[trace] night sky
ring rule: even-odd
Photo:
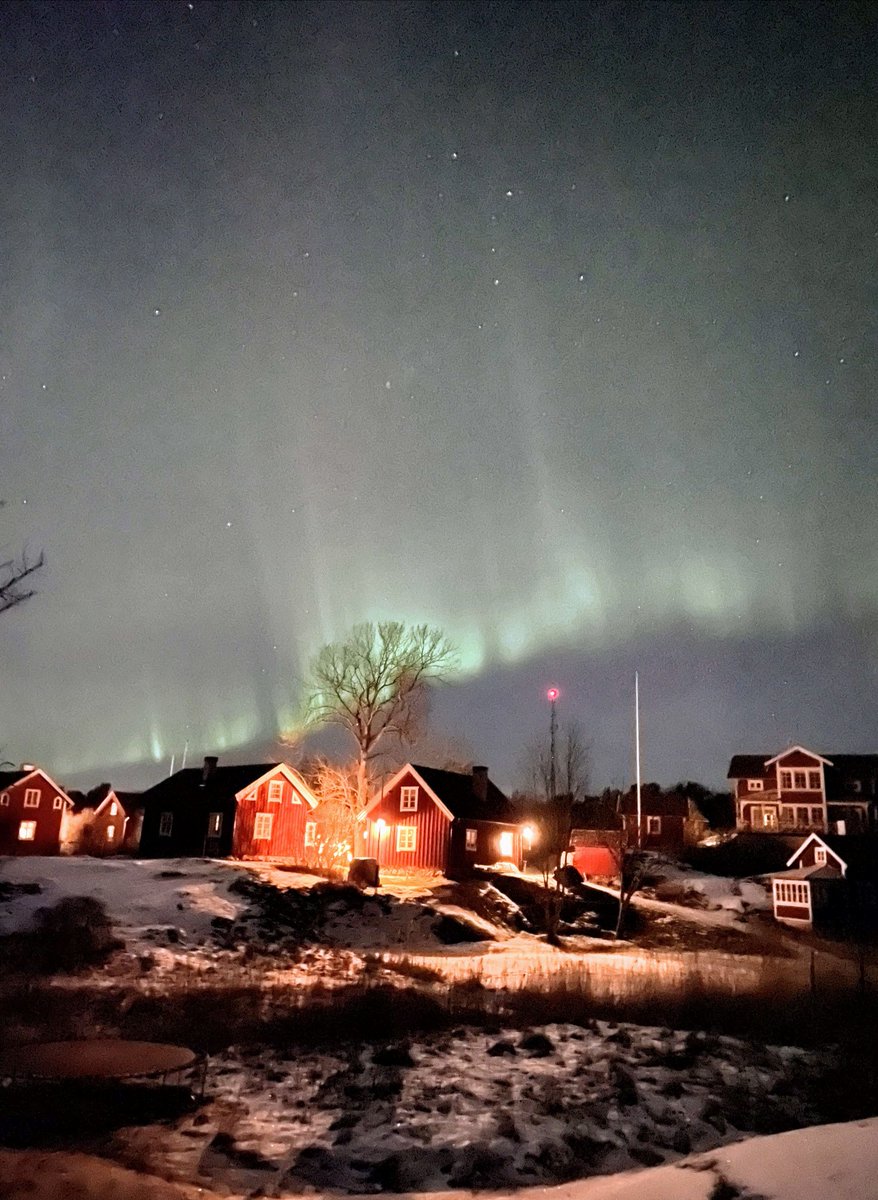
[[[39,595],[0,621],[0,758],[38,760],[60,781],[148,785],[183,751],[241,759],[272,752],[277,732],[295,718],[306,660],[355,621],[387,617],[438,623],[459,646],[463,671],[434,701],[434,733],[465,740],[501,784],[517,783],[522,744],[548,725],[545,686],[560,686],[559,718],[578,718],[593,746],[593,786],[631,782],[634,669],[641,675],[644,778],[721,782],[732,752],[775,752],[792,740],[826,751],[874,751],[878,612],[875,389],[878,263],[878,42],[875,9],[865,4],[180,3],[21,4],[4,7],[0,47],[0,543],[8,556],[27,542],[48,555]]]

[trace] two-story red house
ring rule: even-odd
[[[736,824],[739,831],[766,832],[828,832],[847,834],[871,831],[876,828],[876,805],[878,801],[878,755],[833,755],[828,758],[797,744],[776,755],[734,755],[728,771],[736,807]]]
[[[447,874],[465,873],[474,866],[508,862],[520,867],[522,859],[522,828],[508,798],[489,780],[487,767],[475,766],[470,773],[448,771],[406,763],[361,814],[357,856],[375,858],[383,869],[431,871]]]
[[[219,766],[217,757],[205,757],[203,767],[180,770],[141,794],[144,812],[139,851],[145,857],[176,857],[181,856],[230,857],[245,859],[282,859],[300,864],[307,862],[316,843],[317,826],[312,814],[318,802],[300,774],[285,763]]]
[[[23,764],[19,770],[0,772],[0,855],[56,855],[60,853],[63,827],[67,815],[72,808],[72,802],[66,792],[55,783],[43,770],[31,764]]]

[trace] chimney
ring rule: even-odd
[[[218,762],[218,756],[205,756],[203,761],[202,780],[203,785],[216,770]]]
[[[487,800],[488,781],[488,768],[485,766],[478,765],[472,767],[472,789],[474,794],[479,800],[483,802]]]

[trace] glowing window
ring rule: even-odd
[[[117,815],[118,807],[116,803],[117,802],[113,802],[110,807],[110,816],[114,817]]]
[[[209,814],[208,823],[208,837],[216,837],[220,836],[222,829],[223,814],[220,812],[214,812]]]
[[[255,815],[253,840],[270,840],[272,836],[273,814],[269,813],[258,813]]]
[[[413,812],[418,810],[418,794],[419,790],[417,786],[400,788],[400,812]]]
[[[465,850],[476,852],[478,837],[476,828],[466,828],[465,833]]]
[[[115,825],[108,825],[106,832],[106,837],[108,841],[114,840],[115,834]]]
[[[271,780],[268,785],[268,802],[281,802],[283,797],[283,780]]]
[[[414,851],[416,848],[416,840],[417,830],[415,826],[408,826],[402,825],[397,827],[397,832],[396,847],[397,851]]]
[[[26,808],[35,808],[39,806],[40,800],[40,791],[37,789],[28,789],[25,791],[24,806]]]
[[[317,831],[317,823],[313,821],[305,822],[304,839],[304,845],[307,847],[312,847],[316,845],[317,841],[316,833]]]
[[[647,816],[647,835],[661,835],[661,817],[657,816]]]
[[[173,827],[173,812],[164,812],[160,814],[159,831],[159,836],[163,836],[167,837],[171,836]]]
[[[512,858],[514,850],[514,834],[510,831],[502,831],[499,837],[499,850],[501,858]]]
[[[26,821],[22,821],[19,826],[18,836],[18,840],[23,841],[34,841],[36,832],[37,824],[33,819]]]

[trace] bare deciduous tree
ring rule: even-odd
[[[357,745],[357,786],[359,807],[365,807],[372,764],[394,738],[411,743],[425,723],[428,682],[443,678],[456,661],[453,647],[440,630],[425,625],[407,626],[400,622],[357,624],[344,640],[324,646],[312,664],[309,692],[309,720],[339,724],[351,734]]]
[[[357,818],[360,811],[358,799],[356,763],[337,765],[322,757],[302,763],[299,769],[320,802],[316,814],[316,840],[308,855],[309,865],[332,871],[345,870],[350,857],[356,854]]]
[[[32,577],[44,564],[44,556],[41,551],[37,557],[30,557],[25,549],[20,556],[0,564],[0,614],[30,598],[36,593],[30,582]]]
[[[556,748],[556,792],[552,795],[552,778],[551,745],[542,739],[534,741],[526,753],[526,769],[535,803],[533,809],[536,831],[535,851],[531,857],[542,875],[544,916],[548,941],[555,943],[557,938],[564,898],[563,878],[559,869],[570,843],[573,806],[586,790],[588,783],[589,751],[580,726],[572,720],[561,731]]]

